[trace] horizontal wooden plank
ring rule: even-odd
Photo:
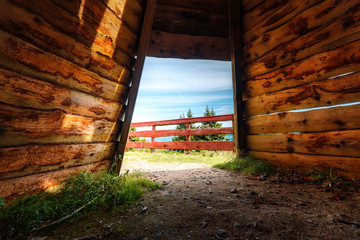
[[[269,93],[306,84],[311,82],[325,79],[346,73],[359,71],[360,67],[360,40],[359,40],[329,51],[320,53],[305,59],[269,73],[251,78],[251,81],[246,81],[244,88],[244,93],[247,98],[253,97],[262,94]]]
[[[227,14],[228,9],[227,8],[227,0],[185,0],[187,1],[181,0],[174,0],[168,1],[170,0],[158,0],[158,4],[173,6],[176,6],[185,8],[194,9],[212,12],[215,13]]]
[[[242,8],[242,12],[245,13],[253,9],[259,5],[266,1],[267,0],[243,0],[242,2],[241,0]]]
[[[15,64],[4,57],[0,57],[0,67],[2,67],[16,72],[20,72],[25,75],[59,84],[71,88],[82,91],[111,100],[122,102],[127,98],[129,87],[125,85],[117,83],[101,77],[97,74],[87,70],[54,54],[48,53],[12,35],[0,30],[0,53],[19,62],[29,68],[23,68]]]
[[[280,45],[269,53],[245,66],[244,70],[245,70],[247,76],[252,77],[270,72],[313,55],[336,48],[347,43],[360,39],[360,4],[352,8],[336,19],[322,26],[299,37],[288,43]],[[263,46],[254,46],[253,51],[257,48]]]
[[[116,61],[130,67],[134,62],[133,54],[128,55],[124,50],[119,48],[118,43],[122,38],[117,36],[119,25],[114,23],[109,25],[109,27],[113,27],[112,31],[110,35],[106,35],[106,29],[97,29],[110,21],[115,15],[109,19],[110,18],[104,18],[104,22],[100,25],[100,19],[94,23],[90,11],[86,16],[82,15],[81,17],[73,16],[69,13],[49,0],[37,0],[35,5],[32,1],[22,0],[13,0],[11,1],[20,7],[24,8],[42,17],[47,22],[60,30],[66,34],[75,38],[87,46],[91,48],[93,52],[98,52],[108,57],[116,59]],[[134,35],[129,35],[130,37]]]
[[[224,115],[220,115],[205,117],[196,117],[192,118],[176,119],[159,121],[143,122],[133,123],[132,122],[131,127],[143,127],[157,125],[155,126],[168,125],[172,125],[188,123],[206,122],[215,121],[229,121],[233,120],[233,114],[226,114]]]
[[[167,58],[199,59],[220,60],[226,61],[230,61],[230,55],[229,40],[226,38],[216,37],[198,36],[194,36],[183,34],[175,34],[158,31],[153,30],[152,33],[148,51],[147,56]]]
[[[0,146],[16,146],[34,143],[77,143],[100,142],[110,142],[114,140],[115,135],[118,125],[114,122],[109,121],[102,119],[90,118],[77,115],[67,114],[59,110],[47,111],[42,111],[30,109],[23,109],[1,104],[0,105]]]
[[[243,50],[246,63],[254,60],[264,55],[280,45],[286,43],[307,33],[332,21],[336,21],[338,17],[349,11],[358,4],[358,0],[349,0],[345,1],[331,0],[327,0],[315,5],[299,14],[284,24],[276,28],[263,33],[254,40],[250,42],[244,42],[244,46]]]
[[[321,2],[323,0],[309,0],[300,4],[298,2],[290,0],[285,2],[283,6],[256,24],[251,30],[244,33],[243,36],[243,41],[246,45],[256,40],[260,36],[264,33],[276,28],[282,25],[298,15],[298,14],[311,7]],[[255,49],[258,46],[254,46]]]
[[[209,141],[195,142],[189,141],[191,142],[128,142],[126,146],[126,148],[143,148],[164,149],[175,149],[196,150],[209,150],[230,151],[234,151],[234,145],[233,141]]]
[[[284,133],[293,132],[313,132],[332,131],[356,129],[360,129],[360,104],[347,106],[329,108],[306,111],[298,112],[284,112],[275,114],[258,116],[247,119],[245,123],[248,134]]]
[[[142,6],[138,1],[118,0],[103,0],[103,1],[112,12],[117,16],[124,22],[130,26],[130,28],[137,32],[139,31],[141,26],[144,12],[144,10]]]
[[[277,10],[281,8],[287,4],[290,0],[267,0],[260,4],[250,11],[246,12],[243,16],[243,32],[246,33],[259,23],[263,22],[267,17],[271,15]]]
[[[95,41],[100,40],[101,42],[105,42],[110,40],[113,45],[113,48],[119,47],[126,53],[130,56],[134,56],[136,54],[137,40],[136,32],[129,28],[129,25],[125,23],[112,12],[103,1],[95,0],[87,0],[84,2],[80,3],[79,11],[76,17],[80,20],[80,25],[78,31],[85,31]],[[68,1],[56,1],[56,5],[66,9],[68,5]],[[58,16],[61,13],[57,13]],[[43,14],[39,14],[40,16]]]
[[[189,129],[169,130],[164,130],[146,131],[142,131],[130,132],[129,136],[132,137],[153,137],[157,138],[157,137],[178,136],[186,136],[203,135],[207,135],[228,134],[233,134],[233,129],[232,127],[229,127],[225,128],[214,128],[194,129]]]
[[[288,89],[273,93],[266,94],[254,97],[245,101],[245,116],[251,116],[258,115],[290,110],[310,108],[335,105],[354,102],[358,102],[360,99],[360,72],[336,78],[314,82],[294,88]]]
[[[115,149],[115,143],[97,143],[95,144],[78,144],[64,145],[60,144],[54,145],[29,145],[17,147],[0,148],[0,179],[13,178],[23,176],[64,169],[76,166],[84,165],[105,160],[109,160],[113,157]]]
[[[247,149],[255,151],[272,152],[295,153],[330,155],[350,157],[360,157],[360,130],[349,130],[347,131],[335,131],[329,132],[296,134],[288,133],[290,134],[267,135],[247,135],[246,139]]]
[[[33,193],[42,190],[46,190],[53,187],[57,186],[60,182],[72,175],[84,171],[98,172],[106,169],[110,166],[110,161],[102,161],[100,162],[94,163],[82,166],[75,167],[61,170],[38,174],[31,175],[17,178],[10,179],[0,180],[0,196],[4,198],[9,200],[22,195],[27,194]]]
[[[208,11],[195,10],[191,9],[171,6],[163,5],[157,5],[153,28],[151,29],[165,32],[179,34],[185,34],[195,36],[203,36],[222,37],[227,38],[229,34],[228,33],[228,19],[227,15],[213,13]]]
[[[322,170],[329,171],[330,168],[332,168],[333,172],[336,176],[342,176],[350,178],[360,179],[360,158],[341,157],[321,155],[311,155],[291,153],[276,153],[253,151],[248,152],[255,158],[268,160],[268,161],[281,167],[290,168],[297,170],[303,170],[315,168]]]
[[[128,68],[121,65],[109,57],[98,53],[94,51],[89,47],[77,41],[73,38],[63,33],[48,23],[41,17],[15,5],[9,1],[4,1],[0,10],[0,28],[10,33],[28,41],[29,41],[42,49],[58,55],[66,59],[109,79],[120,83],[129,84],[131,72]]]
[[[50,110],[59,109],[65,112],[74,114],[107,119],[115,121],[120,113],[124,111],[124,106],[121,104],[81,92],[73,90],[47,82],[24,76],[20,74],[8,71],[0,68],[0,93],[1,97],[0,102],[21,107],[27,107],[45,110]]]

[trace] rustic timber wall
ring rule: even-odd
[[[50,187],[69,174],[83,170],[97,171],[107,167],[114,154],[115,148],[115,137],[121,124],[118,118],[124,112],[134,60],[143,13],[143,1],[107,0],[74,0],[38,0],[34,1],[20,0],[1,0],[0,17],[0,188],[0,196],[7,198],[13,195]]]
[[[250,1],[245,7],[243,34],[244,43],[243,50],[245,80],[243,83],[246,109],[247,147],[251,154],[258,158],[267,159],[279,165],[293,167],[331,167],[345,176],[360,178],[360,105],[355,103],[360,101],[360,4],[358,0],[311,0],[307,1],[289,0]],[[341,104],[352,103],[347,106]]]

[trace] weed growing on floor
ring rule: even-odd
[[[216,164],[213,167],[221,169],[225,169],[234,171],[253,175],[257,175],[264,174],[264,173],[271,174],[276,172],[276,167],[263,160],[259,160],[255,159],[250,156],[247,156],[243,158],[234,158],[228,162]]]
[[[309,173],[309,174],[314,182],[323,182],[327,181],[330,187],[334,186],[338,186],[340,185],[344,187],[349,188],[357,189],[359,188],[358,184],[351,180],[344,177],[340,177],[338,172],[336,175],[331,167],[328,171],[312,168]]]
[[[83,172],[66,180],[60,187],[58,191],[51,193],[43,192],[29,196],[22,197],[21,199],[15,200],[8,205],[0,205],[0,238],[9,239],[41,228],[52,222],[60,221],[68,216],[78,216],[82,213],[91,211],[97,209],[104,209],[123,210],[130,204],[141,197],[145,188],[153,190],[161,187],[159,184],[145,178],[138,172],[125,176],[123,175],[119,176],[108,173],[101,173],[94,175],[93,173]]]

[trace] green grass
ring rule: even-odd
[[[212,165],[225,162],[234,157],[233,152],[225,151],[203,151],[195,152],[197,151],[192,151],[188,154],[173,151],[155,150],[152,154],[148,151],[133,150],[126,152],[125,157],[125,162],[132,161],[138,161],[139,159],[144,160],[148,162],[155,163],[203,163],[207,164]]]
[[[250,156],[246,156],[248,157],[240,158],[234,158],[228,162],[216,164],[213,167],[221,169],[231,170],[232,171],[244,173],[254,175],[258,175],[266,173],[271,174],[275,172],[276,172],[276,168],[272,165],[266,162],[267,161],[259,160],[255,159]]]
[[[0,239],[6,239],[15,237],[22,234],[27,234],[36,229],[49,223],[58,221],[63,218],[70,215],[72,217],[98,209],[110,209],[120,211],[126,209],[127,206],[141,197],[146,188],[152,190],[162,187],[159,184],[145,178],[138,172],[124,176],[118,176],[107,173],[101,173],[97,175],[88,172],[84,172],[67,180],[60,186],[59,190],[53,193],[42,192],[30,196],[26,196],[12,202],[8,205],[0,204]]]

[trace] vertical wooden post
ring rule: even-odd
[[[152,127],[152,131],[155,131],[156,127],[154,124]],[[155,137],[151,137],[151,142],[154,143]],[[154,150],[153,145],[151,149],[150,148],[151,154]]]
[[[138,48],[136,60],[132,80],[132,84],[129,92],[127,109],[125,114],[125,118],[121,128],[120,137],[115,156],[121,156],[117,163],[116,170],[119,174],[121,168],[122,162],[127,141],[128,137],[133,114],[141,78],[143,68],[148,48],[151,35],[152,27],[154,19],[156,7],[156,0],[147,0],[147,2],[144,16],[140,38]]]
[[[190,135],[187,135],[186,138],[186,142],[190,142]],[[190,129],[190,123],[186,123],[186,129]],[[186,154],[190,154],[190,150],[186,150]]]
[[[242,22],[241,5],[241,1],[237,0],[228,0],[229,31],[230,37],[231,58],[232,66],[232,78],[233,88],[234,110],[234,134],[233,138],[235,146],[235,151],[237,156],[240,157],[246,154],[245,136],[243,115],[244,108],[242,96],[242,48],[241,50],[242,42]]]

